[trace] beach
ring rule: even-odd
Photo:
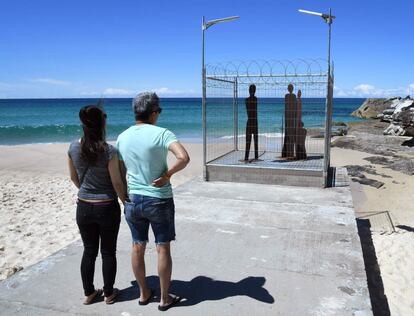
[[[391,315],[412,315],[414,310],[414,272],[412,268],[414,260],[414,205],[412,201],[412,190],[414,183],[412,164],[414,153],[410,147],[402,146],[412,137],[401,137],[383,136],[382,132],[386,124],[373,120],[351,126],[348,136],[342,137],[333,142],[332,155],[332,166],[346,166],[351,179],[350,183],[356,215],[359,220],[369,219],[372,240],[375,250],[379,270]]]
[[[76,188],[69,180],[67,167],[67,151],[69,144],[41,144],[10,146],[2,146],[0,150],[0,188],[1,209],[0,214],[0,281],[18,271],[39,261],[62,248],[80,237],[75,219],[76,199]],[[202,144],[190,144],[186,146],[192,159],[191,164],[171,180],[174,187],[200,174],[202,169]]]
[[[374,164],[374,169],[379,175],[368,175],[372,178],[385,183],[380,189],[351,181],[351,190],[357,217],[370,219],[372,237],[384,288],[384,293],[387,297],[391,315],[410,315],[414,309],[414,273],[412,267],[414,260],[414,232],[403,228],[414,227],[414,206],[412,202],[412,190],[414,183],[414,177]],[[333,165],[339,166],[350,165],[366,165],[367,161],[363,159],[374,156],[367,153],[347,149],[333,148],[332,153]],[[387,216],[382,213],[387,211],[390,215],[396,232],[393,232]]]
[[[59,144],[39,144],[8,146],[2,146],[0,152],[0,168],[2,175],[0,179],[1,192],[0,231],[0,280],[6,278],[16,272],[41,260],[79,238],[79,235],[75,221],[76,189],[69,179],[67,169],[67,156],[68,142]],[[414,227],[414,208],[411,194],[414,181],[412,176],[380,164],[370,163],[365,159],[379,155],[348,148],[332,147],[332,166],[372,166],[361,172],[371,179],[383,183],[380,188],[351,181],[351,188],[357,217],[371,216],[371,225],[372,235],[385,292],[392,315],[407,315],[414,309],[414,274],[411,266],[414,259],[414,233],[408,229]],[[189,166],[171,179],[174,187],[202,174],[202,143],[185,143],[191,158]],[[376,213],[389,212],[396,231],[393,232],[387,220]]]

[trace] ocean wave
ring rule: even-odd
[[[53,124],[51,125],[26,125],[0,126],[0,144],[3,145],[26,144],[33,143],[47,143],[66,142],[74,140],[80,137],[83,133],[81,125],[75,124],[66,125],[62,124]],[[107,127],[107,139],[115,139],[124,130],[129,126],[127,125],[116,125]]]
[[[283,134],[281,133],[259,133],[258,136],[268,138],[278,138],[283,136]],[[222,139],[233,139],[234,137],[234,135],[228,135],[220,137]],[[238,136],[239,140],[241,138],[245,138],[245,134],[239,134]]]

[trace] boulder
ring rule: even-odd
[[[332,122],[332,131],[331,136],[343,136],[347,135],[348,131],[348,127],[346,123],[340,121],[334,122],[336,121]]]
[[[403,136],[414,136],[414,100],[409,97],[407,97],[391,104],[390,108],[384,110],[381,116],[379,116],[383,122],[388,122],[391,124],[383,131],[384,135]]]
[[[357,117],[367,119],[375,119],[379,118],[378,115],[382,114],[384,110],[391,108],[394,102],[400,100],[400,98],[382,99],[374,98],[370,98],[365,100],[365,101],[358,109],[351,113],[351,115]]]

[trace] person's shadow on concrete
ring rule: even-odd
[[[200,303],[204,301],[212,301],[221,300],[229,297],[238,296],[246,296],[264,303],[272,304],[275,301],[273,297],[263,286],[267,280],[263,277],[254,277],[250,276],[238,282],[223,281],[217,280],[204,276],[197,276],[190,281],[172,280],[171,285],[171,293],[182,296],[184,299],[176,306],[192,306]],[[118,302],[133,300],[139,298],[139,290],[136,281],[132,281],[130,287],[121,290]],[[154,301],[158,301],[159,297],[159,280],[158,276],[150,276],[146,278],[149,287],[156,290],[156,296]]]

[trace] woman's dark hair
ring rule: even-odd
[[[79,115],[82,125],[83,131],[83,135],[81,139],[81,156],[89,165],[93,165],[97,162],[98,156],[104,152],[107,146],[105,138],[105,129],[106,115],[102,108],[98,105],[87,105],[80,109]]]

